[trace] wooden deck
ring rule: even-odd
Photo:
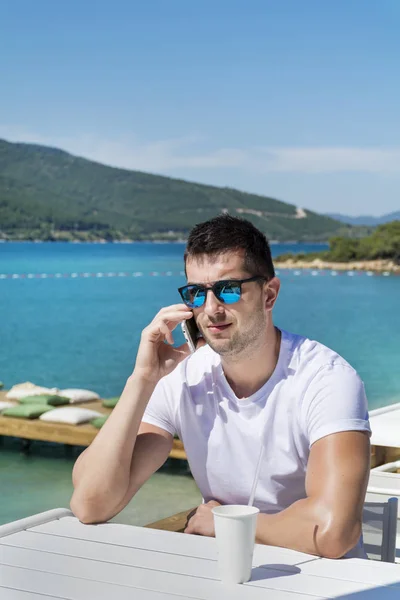
[[[25,419],[0,416],[0,437],[3,436],[15,437],[23,439],[58,443],[75,446],[89,446],[97,434],[99,430],[90,424],[71,425],[67,424],[45,422],[38,419]],[[186,460],[186,456],[181,440],[175,440],[170,454],[170,458]],[[103,414],[110,414],[112,410],[102,406],[101,400],[74,405],[98,411]],[[0,400],[7,400],[6,395],[6,391],[0,391]]]
[[[183,533],[187,523],[190,517],[195,512],[197,507],[189,509],[173,515],[157,521],[144,526],[147,528]]]
[[[99,431],[91,424],[73,425],[42,422],[38,419],[25,419],[6,417],[0,416],[0,436],[11,436],[31,440],[36,440],[60,443],[75,446],[89,446]],[[371,468],[389,462],[400,459],[400,448],[377,446],[371,446]],[[182,442],[175,438],[170,455],[171,458],[182,460],[186,460],[186,454]],[[75,405],[95,410],[103,414],[110,414],[112,409],[103,407],[101,401],[94,401]],[[0,400],[7,400],[6,395],[6,391],[0,390]]]

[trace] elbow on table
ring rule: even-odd
[[[318,554],[324,558],[339,559],[356,546],[360,538],[362,531],[361,521],[349,524],[345,527],[338,526],[338,524],[334,522],[331,523],[320,536],[316,535],[316,545],[318,550]]]
[[[114,515],[107,514],[105,510],[101,508],[98,502],[85,500],[79,497],[74,493],[70,502],[70,508],[76,518],[83,524],[93,524],[105,522],[110,519]]]

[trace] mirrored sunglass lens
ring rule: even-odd
[[[233,283],[228,283],[230,284],[225,284],[219,287],[218,292],[218,296],[221,300],[227,304],[235,303],[235,302],[239,301],[241,294],[240,289],[240,285]]]
[[[183,295],[185,303],[186,303],[191,307],[197,307],[201,306],[204,302],[205,291],[197,286],[187,286],[183,291]]]
[[[188,287],[186,287],[181,290],[181,294],[183,299],[186,304],[191,304],[192,302],[192,296]]]
[[[194,289],[193,303],[193,307],[199,307],[203,305],[205,300],[205,297],[206,293],[204,288],[196,287]]]

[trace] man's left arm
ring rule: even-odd
[[[330,558],[340,558],[356,545],[361,535],[363,505],[368,481],[370,465],[370,445],[368,432],[354,431],[346,431],[329,435],[318,440],[311,446],[306,477],[306,489],[307,497],[298,501],[279,513],[272,515],[260,514],[258,519],[256,541],[260,543],[285,547],[307,553]]]
[[[276,514],[259,514],[256,533],[256,542],[269,545],[289,548],[306,553],[331,558],[340,558],[356,545],[361,535],[362,513],[370,467],[370,445],[368,432],[354,431],[345,431],[328,435],[316,441],[311,447],[306,476],[306,498],[297,501],[287,508]],[[192,533],[211,536],[215,534],[211,507],[219,505],[215,500],[201,505],[189,521],[184,533]]]

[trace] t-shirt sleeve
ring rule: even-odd
[[[367,400],[363,383],[357,373],[350,365],[340,364],[331,364],[323,367],[319,370],[310,383],[303,398],[303,418],[310,446],[319,439],[330,434],[347,431],[363,431],[371,433],[369,422]]]
[[[167,379],[168,379],[168,376],[159,381],[149,401],[144,413],[142,420],[144,422],[158,427],[168,432],[174,436],[176,433],[176,426],[174,416],[174,409],[172,405],[172,399]]]

